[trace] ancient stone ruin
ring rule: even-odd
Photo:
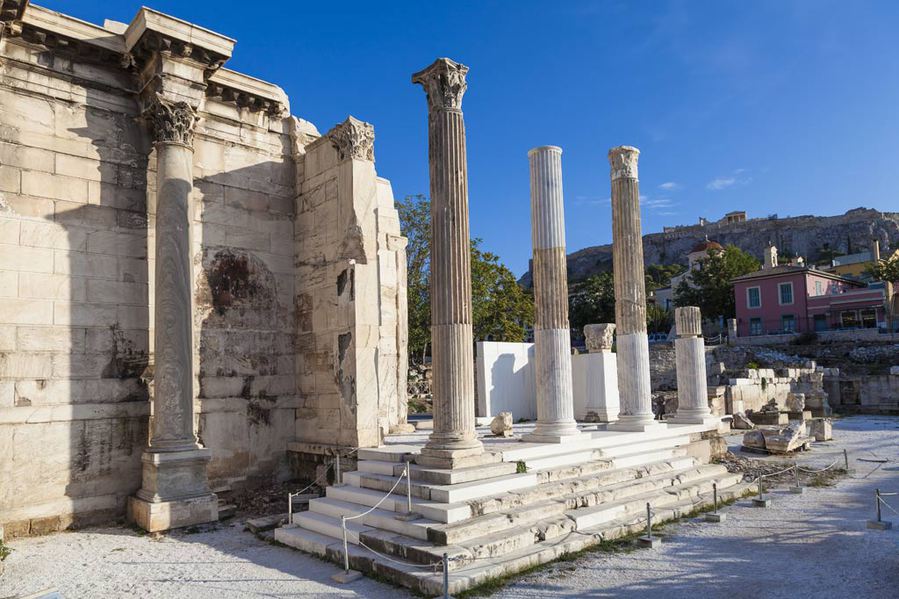
[[[307,475],[328,456],[379,443],[383,436],[405,423],[405,251],[390,184],[375,172],[374,127],[351,117],[321,135],[310,122],[291,115],[288,98],[278,86],[226,68],[236,42],[230,38],[144,7],[129,24],[107,21],[102,28],[22,1],[2,0],[0,8],[0,310],[0,520],[7,536],[34,534],[123,516],[130,497],[131,517],[150,530],[217,519],[217,498],[263,482]]]

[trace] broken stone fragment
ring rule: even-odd
[[[791,426],[777,429],[765,430],[762,431],[765,442],[765,447],[769,452],[776,453],[787,453],[801,449],[809,440],[804,433],[804,426]]]
[[[512,413],[508,411],[504,411],[499,413],[492,421],[490,426],[492,434],[496,436],[509,437],[513,436],[513,426]]]
[[[733,414],[733,420],[732,425],[734,429],[741,430],[751,430],[755,428],[754,424],[744,412],[737,412]]]
[[[742,443],[743,447],[751,449],[765,449],[765,439],[761,430],[750,430],[744,434]]]
[[[792,412],[802,412],[805,408],[806,402],[805,393],[789,393],[786,399],[786,410]]]

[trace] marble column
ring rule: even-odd
[[[536,390],[537,424],[535,430],[524,437],[523,441],[542,442],[558,442],[580,435],[574,417],[570,335],[568,315],[568,297],[561,159],[562,149],[555,146],[542,146],[528,152],[530,171],[531,212],[535,309],[535,332]]]
[[[142,456],[143,468],[142,487],[129,503],[130,516],[142,527],[151,532],[218,520],[217,498],[209,489],[206,468],[210,455],[209,450],[201,447],[194,432],[192,322],[192,277],[190,196],[193,186],[193,158],[192,135],[197,116],[194,108],[185,101],[170,101],[157,94],[150,99],[145,114],[153,132],[156,152],[155,290],[154,373],[153,416],[149,446]]]
[[[639,150],[629,146],[621,146],[609,150],[613,236],[613,263],[617,341],[618,377],[620,400],[619,420],[608,427],[613,430],[642,431],[665,425],[655,420],[652,410],[648,342],[646,323],[646,298],[637,165]]]
[[[727,345],[732,346],[737,343],[738,332],[737,321],[734,317],[726,320],[727,328]]]
[[[708,424],[716,427],[721,418],[712,416],[708,403],[707,379],[704,340],[702,334],[700,308],[693,306],[675,308],[675,319],[676,337],[675,341],[678,408],[676,414],[669,422],[688,424]]]
[[[428,67],[412,76],[412,83],[421,84],[427,94],[432,237],[431,244],[431,299],[432,375],[434,430],[418,461],[438,466],[457,468],[484,452],[475,430],[475,412],[468,192],[465,132],[461,103],[465,92],[468,67],[442,57]]]

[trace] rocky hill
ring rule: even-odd
[[[761,260],[764,247],[771,242],[779,248],[780,254],[801,256],[811,263],[828,260],[833,256],[863,251],[870,248],[873,240],[879,240],[882,252],[899,247],[899,212],[885,212],[864,208],[857,208],[836,216],[810,216],[756,218],[734,223],[718,222],[667,228],[664,232],[646,234],[643,238],[645,264],[686,264],[686,256],[694,245],[707,237],[724,245],[732,244],[754,255]],[[612,247],[608,244],[582,249],[567,256],[569,281],[577,281],[598,273],[612,270]],[[531,274],[529,270],[520,280],[521,285],[531,287]]]

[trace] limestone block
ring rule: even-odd
[[[76,203],[88,203],[88,184],[86,180],[34,171],[22,171],[21,181],[22,193],[31,196],[48,198],[56,200],[63,200]]]
[[[832,422],[830,419],[822,418],[818,418],[811,420],[810,434],[817,442],[833,440],[832,427]]]
[[[22,351],[48,351],[81,353],[85,350],[85,335],[83,329],[75,329],[68,327],[53,327],[45,326],[39,327],[21,326],[17,328],[16,347]]]
[[[492,434],[496,436],[509,437],[514,436],[513,429],[513,417],[511,412],[505,411],[495,416],[492,421],[490,426]]]
[[[7,297],[12,298],[17,296],[18,288],[18,281],[19,273],[12,271],[0,271],[0,298],[4,298]]]
[[[15,350],[16,346],[16,326],[12,325],[0,325],[0,351],[8,351]]]
[[[15,251],[5,251],[0,252],[0,270],[4,270],[26,272],[35,272],[52,273],[54,268],[54,257],[53,250],[45,248],[23,247],[15,247]]]
[[[793,426],[773,430],[761,429],[765,440],[765,447],[769,452],[776,453],[788,453],[800,449],[808,440],[804,433],[804,426]]]
[[[751,430],[743,434],[742,446],[751,449],[765,449],[765,438],[761,430]]]
[[[86,326],[109,327],[118,322],[118,313],[117,306],[113,304],[97,305],[86,303],[73,303],[57,301],[52,304],[52,320],[46,324],[69,326]],[[0,303],[0,310],[4,305]]]
[[[0,165],[0,192],[8,192],[6,193],[16,194],[20,193],[21,185],[21,171],[20,169],[8,166]]]
[[[25,246],[64,249],[75,251],[86,251],[87,231],[82,229],[67,228],[51,222],[23,220],[21,224],[21,233],[19,239],[20,245]]]
[[[54,304],[50,301],[27,299],[3,299],[0,303],[0,324],[50,325],[54,323]]]

